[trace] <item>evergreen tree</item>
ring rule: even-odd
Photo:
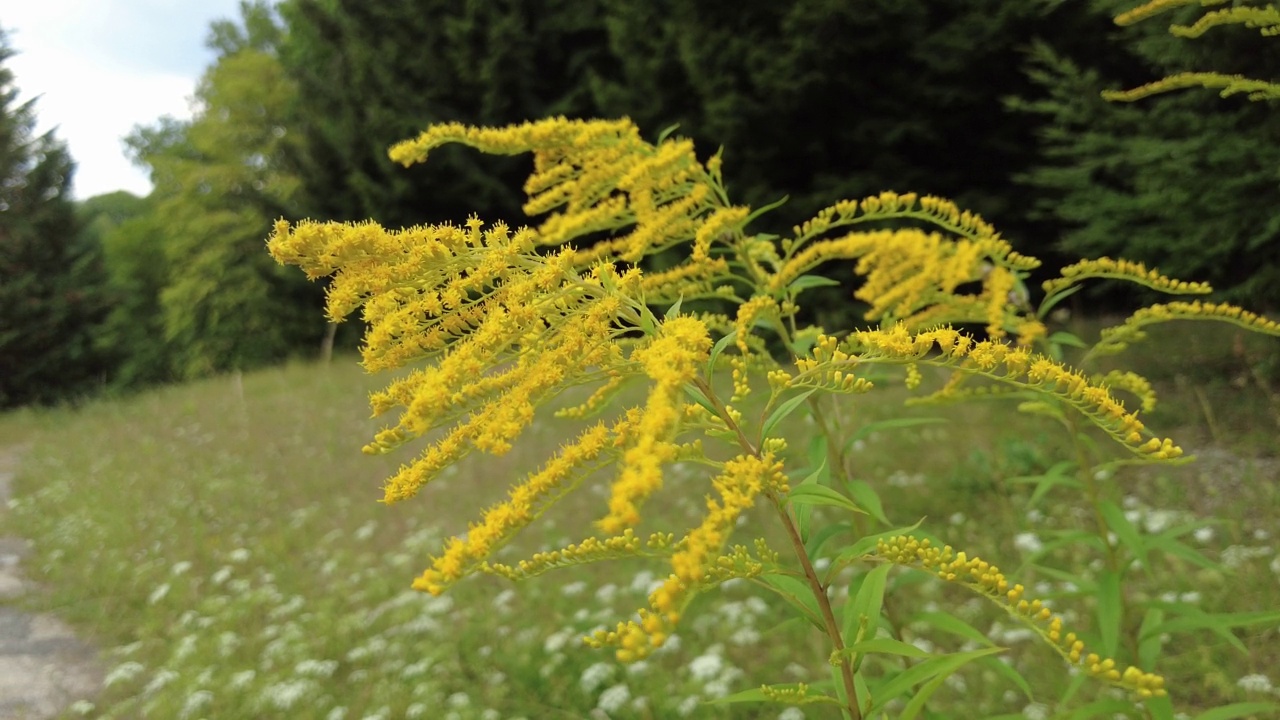
[[[1220,27],[1192,40],[1171,36],[1165,23],[1155,21],[1110,31],[1110,40],[1128,56],[1125,65],[1101,66],[1087,58],[1069,59],[1047,47],[1037,49],[1032,77],[1048,91],[1047,98],[1019,105],[1048,119],[1041,136],[1043,160],[1022,179],[1045,194],[1038,206],[1041,215],[1065,227],[1059,246],[1064,253],[1082,257],[1119,256],[1144,262],[1176,277],[1211,282],[1224,298],[1261,308],[1280,307],[1280,217],[1274,211],[1280,200],[1280,115],[1274,103],[1251,102],[1243,95],[1225,98],[1201,90],[1158,95],[1135,103],[1110,103],[1099,97],[1102,90],[1134,87],[1178,72],[1203,69],[1263,78],[1280,78],[1280,58],[1275,41],[1240,27]],[[1111,15],[1126,9],[1133,3],[1103,0],[1094,4]],[[1170,19],[1177,23],[1200,14],[1195,7],[1185,8]]]
[[[19,102],[13,73],[3,63],[14,54],[0,29],[0,407],[57,400],[90,390],[101,378],[104,368],[93,346],[91,331],[102,315],[100,263],[97,248],[82,241],[69,191],[74,167],[65,145],[51,132],[35,135],[36,116],[34,100]]]
[[[419,134],[428,124],[445,121],[497,125],[555,115],[588,116],[598,112],[590,97],[589,78],[607,59],[605,35],[598,5],[560,0],[509,0],[481,3],[459,3],[446,0],[389,0],[373,3],[350,0],[289,0],[280,6],[290,31],[283,57],[306,108],[296,113],[297,129],[305,137],[304,180],[309,212],[319,217],[352,220],[374,217],[391,227],[434,221],[461,221],[479,207],[490,217],[522,223],[520,183],[527,159],[487,158],[458,148],[448,148],[433,156],[431,169],[399,167],[386,158],[388,146]]]

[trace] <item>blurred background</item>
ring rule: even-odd
[[[1127,105],[1100,100],[1102,89],[1130,87],[1185,69],[1213,69],[1266,78],[1280,77],[1280,43],[1231,27],[1187,42],[1168,35],[1169,16],[1122,30],[1110,20],[1132,2],[827,0],[627,1],[257,0],[206,26],[201,48],[188,14],[153,12],[156,27],[112,25],[113,11],[67,23],[68,30],[19,28],[0,39],[0,407],[52,402],[259,367],[319,353],[328,329],[321,315],[323,288],[272,262],[262,245],[274,219],[375,219],[388,227],[480,217],[524,225],[520,188],[529,158],[492,158],[461,148],[445,148],[426,165],[403,169],[386,159],[386,147],[442,120],[496,126],[553,115],[631,117],[651,140],[673,124],[708,157],[723,146],[725,177],[734,200],[758,206],[788,197],[757,229],[782,233],[828,204],[889,189],[946,196],[990,219],[1021,252],[1046,259],[1045,274],[1079,257],[1125,256],[1181,278],[1210,281],[1223,298],[1266,312],[1280,301],[1280,120],[1273,105],[1186,91]],[[98,162],[75,157],[56,128],[45,132],[40,118],[45,88],[23,82],[20,39],[52,35],[72,45],[74,31],[115,39],[119,53],[157,51],[179,76],[207,61],[185,110],[153,100],[174,87],[168,75],[130,94],[102,79],[107,100],[85,101],[74,122],[91,126],[123,106],[161,112],[127,133],[127,154],[151,181],[118,180],[127,190],[72,193],[78,171],[90,192],[112,186]],[[819,320],[833,329],[855,325],[862,317],[847,285],[826,295]],[[1126,311],[1142,298],[1113,291],[1078,301],[1093,314]],[[360,330],[353,322],[337,336],[338,348],[355,346]],[[97,63],[55,69],[96,78]]]

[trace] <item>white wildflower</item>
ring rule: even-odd
[[[1037,533],[1031,532],[1023,532],[1015,535],[1013,543],[1015,548],[1019,551],[1026,554],[1034,554],[1040,552],[1043,548],[1043,544]]]
[[[572,597],[581,594],[586,588],[588,584],[584,581],[576,581],[562,586],[561,593],[567,597]]]
[[[367,540],[372,537],[376,528],[376,525],[372,520],[364,524],[353,533],[356,539],[362,541]]]
[[[779,715],[777,720],[804,720],[805,718],[803,711],[799,708],[795,707],[790,707],[783,710]]]
[[[1038,702],[1034,702],[1023,708],[1022,714],[1029,720],[1047,720],[1050,716],[1050,708],[1046,705]]]
[[[148,598],[148,603],[154,605],[158,603],[164,599],[170,591],[170,587],[169,583],[163,583],[152,591]]]
[[[409,720],[415,720],[427,717],[428,706],[423,703],[414,703],[405,708],[405,717]]]
[[[1211,542],[1215,536],[1215,530],[1211,527],[1203,527],[1194,531],[1193,535],[1196,541],[1203,544]]]
[[[345,720],[347,713],[347,708],[344,706],[339,706],[332,708],[326,716],[326,720]]]
[[[69,710],[74,713],[81,716],[87,716],[97,708],[92,702],[85,700],[78,700],[70,706]]]
[[[135,678],[144,671],[145,667],[140,663],[133,661],[128,661],[114,668],[104,677],[103,687],[110,687],[121,682],[127,682]]]
[[[229,680],[229,687],[234,690],[239,690],[248,686],[256,678],[256,672],[251,669],[234,673]]]
[[[612,677],[616,669],[614,665],[604,662],[597,662],[584,670],[579,680],[579,684],[584,693],[593,693],[599,686]]]
[[[189,561],[181,561],[172,565],[171,572],[172,575],[179,576],[187,572],[192,567],[192,563]]]
[[[1273,687],[1271,681],[1268,676],[1260,674],[1251,674],[1239,678],[1236,684],[1240,688],[1246,692],[1261,693],[1270,693]]]
[[[289,710],[301,699],[315,691],[315,685],[313,681],[306,679],[299,679],[275,683],[264,688],[259,697],[261,703],[278,710]]]
[[[207,690],[197,690],[187,697],[180,712],[179,718],[188,718],[194,716],[210,705],[214,697],[212,692]]]
[[[595,594],[596,599],[603,604],[608,604],[612,603],[616,596],[619,588],[613,583],[608,583],[598,588]]]
[[[677,707],[677,713],[683,717],[688,717],[694,713],[700,703],[700,698],[693,696],[685,698]]]
[[[718,676],[724,667],[724,663],[723,659],[719,654],[708,651],[708,652],[695,658],[689,665],[689,671],[696,680],[703,681],[708,681]]]
[[[299,661],[295,666],[294,671],[297,675],[312,677],[326,678],[331,676],[336,670],[339,664],[336,660],[308,660]]]
[[[596,706],[607,713],[612,713],[621,709],[631,698],[631,693],[628,687],[625,683],[620,683],[610,687],[603,692],[598,699]]]
[[[471,704],[471,700],[468,694],[464,692],[454,692],[446,701],[448,705],[453,708],[462,708],[467,707]]]
[[[167,669],[160,669],[153,677],[143,690],[143,695],[151,695],[158,691],[179,677],[178,673]]]
[[[245,562],[250,556],[250,551],[245,548],[238,548],[229,553],[229,559],[234,562]]]

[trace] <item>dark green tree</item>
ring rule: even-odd
[[[37,136],[34,99],[19,103],[13,73],[4,64],[14,54],[0,29],[0,407],[52,401],[91,391],[102,379],[105,367],[92,342],[92,330],[103,314],[101,266],[97,247],[83,241],[69,193],[74,165],[64,144],[51,131]]]
[[[1212,92],[1188,91],[1155,96],[1135,103],[1109,103],[1100,97],[1101,90],[1130,88],[1182,71],[1204,69],[1267,79],[1280,78],[1280,58],[1275,40],[1241,27],[1219,27],[1194,40],[1171,36],[1167,22],[1152,21],[1109,31],[1110,42],[1127,57],[1125,64],[1102,66],[1088,58],[1070,59],[1048,47],[1038,47],[1031,76],[1049,92],[1045,99],[1017,104],[1047,119],[1040,136],[1043,160],[1022,179],[1044,195],[1036,207],[1041,215],[1065,228],[1058,245],[1064,253],[1083,257],[1122,256],[1144,262],[1176,277],[1212,282],[1223,298],[1264,309],[1280,306],[1280,176],[1280,115],[1274,102],[1250,102],[1242,95],[1222,99]],[[1103,0],[1093,4],[1112,16],[1135,3]],[[1185,8],[1167,19],[1177,22],[1197,17],[1199,8]]]
[[[288,0],[280,7],[289,29],[282,60],[297,83],[303,108],[295,113],[298,130],[305,139],[302,172],[308,211],[318,217],[352,220],[373,217],[391,227],[433,221],[460,221],[479,207],[490,217],[522,222],[520,186],[525,159],[493,159],[451,147],[433,156],[431,169],[399,167],[386,158],[387,147],[437,122],[456,121],[472,124],[506,124],[553,115],[584,116],[598,113],[590,97],[589,77],[609,61],[599,5],[565,0],[508,0],[460,3],[443,0],[390,0],[374,3],[351,0]]]

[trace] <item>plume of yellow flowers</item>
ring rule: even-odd
[[[457,142],[489,153],[533,155],[524,211],[541,222],[517,229],[481,220],[390,230],[373,223],[277,222],[267,246],[278,262],[297,265],[312,279],[328,278],[327,313],[337,323],[358,310],[368,327],[361,353],[366,370],[413,369],[370,397],[374,416],[399,413],[364,449],[382,454],[417,440],[426,446],[384,483],[384,502],[409,499],[443,470],[473,452],[506,454],[554,399],[579,386],[594,388],[586,401],[558,412],[573,418],[614,410],[615,416],[582,430],[433,556],[413,587],[433,594],[478,571],[519,580],[561,567],[627,556],[664,559],[671,570],[635,617],[586,639],[593,647],[611,646],[622,661],[639,660],[666,642],[694,596],[731,577],[754,577],[779,567],[778,555],[758,540],[755,555],[727,542],[743,514],[763,497],[786,525],[836,655],[844,642],[787,503],[798,501],[784,466],[786,442],[774,428],[812,392],[861,393],[874,388],[866,369],[877,364],[903,365],[909,389],[922,385],[924,364],[952,374],[937,396],[960,396],[959,379],[971,377],[1039,396],[1064,412],[1078,413],[1143,463],[1171,460],[1183,453],[1170,439],[1154,437],[1110,389],[1131,393],[1148,411],[1156,400],[1148,382],[1131,372],[1092,377],[1057,360],[1042,320],[1055,300],[1089,277],[1124,279],[1170,293],[1207,293],[1207,286],[1174,280],[1138,264],[1104,258],[1070,266],[1044,286],[1045,300],[1035,310],[1025,281],[1039,261],[1019,254],[981,217],[941,198],[889,192],[834,204],[781,239],[748,233],[752,209],[730,203],[720,173],[720,155],[699,161],[691,142],[676,137],[649,144],[631,121],[554,118],[499,129],[440,124],[391,149],[391,158],[406,165],[423,161],[440,146]],[[987,563],[903,537],[881,543],[880,557],[933,570],[945,579],[969,583],[1031,620],[1071,663],[1144,696],[1164,694],[1158,677],[1087,654],[1055,615],[1030,600]],[[591,538],[508,565],[491,562],[492,554],[595,472],[615,465],[607,506]],[[709,469],[704,483],[713,491],[701,520],[684,535],[639,534],[645,502],[663,487],[664,465],[691,457]],[[842,337],[796,323],[802,292],[831,281],[814,273],[837,260],[854,260],[855,299],[864,302],[869,326]],[[1176,302],[1143,309],[1104,335],[1099,347],[1113,351],[1139,337],[1148,324],[1182,319],[1215,319],[1278,335],[1278,324],[1228,305]],[[748,394],[753,374],[765,377],[771,391],[757,428],[733,404]],[[643,402],[613,410],[611,400],[628,380],[647,387]],[[656,273],[643,270],[644,258],[680,246],[683,260]],[[852,508],[853,503],[832,489],[807,487],[808,499]],[[715,392],[717,368],[732,367],[733,395],[727,403]],[[703,435],[730,443],[729,461],[714,460],[701,445]],[[850,715],[859,717],[852,669],[842,669]],[[814,698],[801,687],[770,690],[776,699]],[[957,328],[964,325],[985,328],[985,338]],[[894,229],[855,226],[888,221]]]

